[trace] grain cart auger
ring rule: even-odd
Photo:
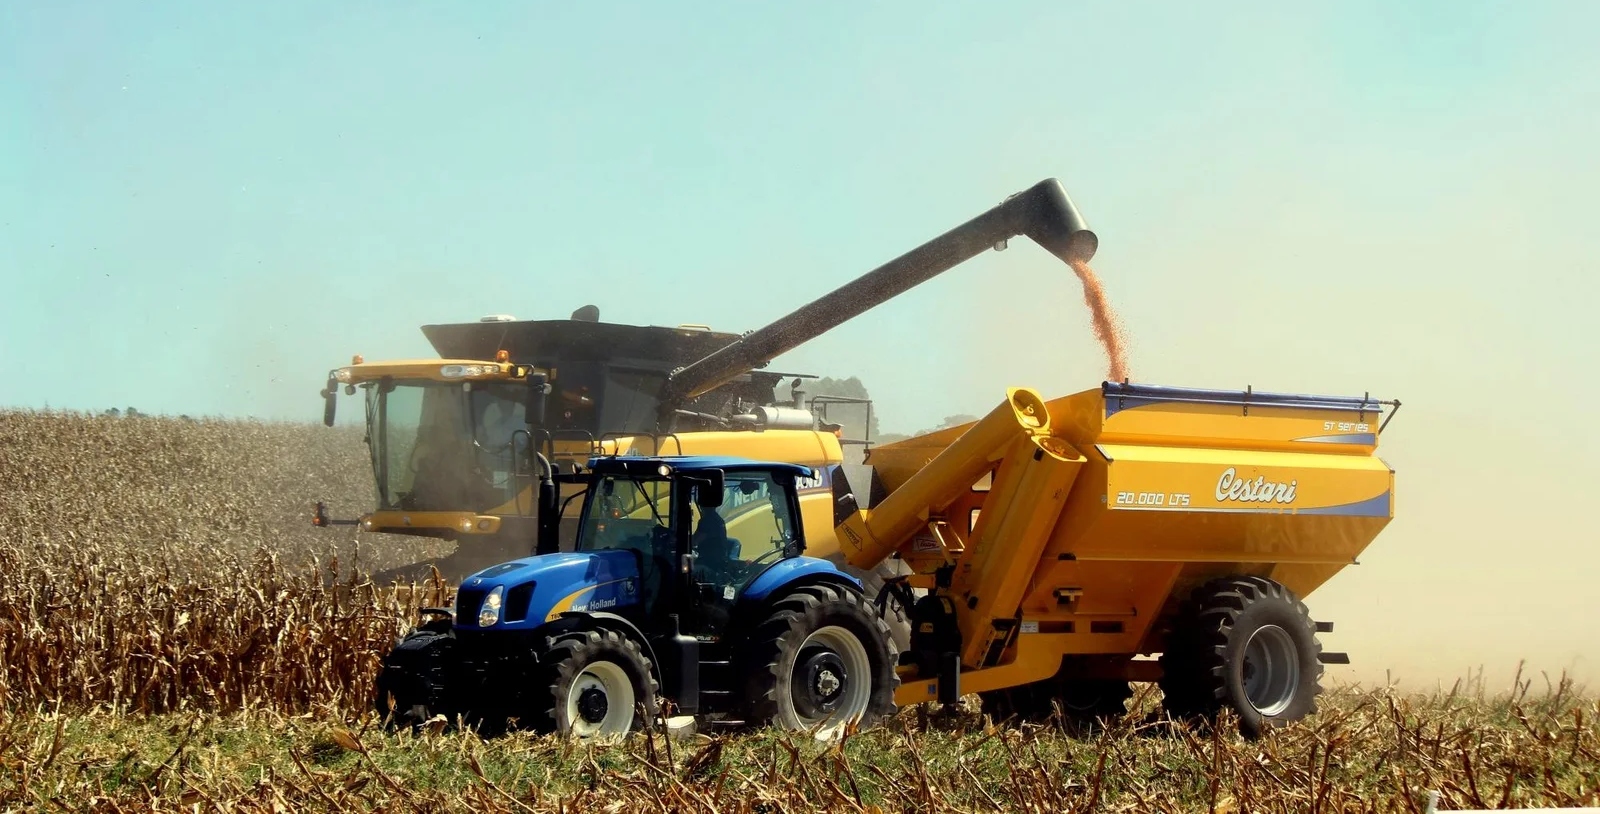
[[[1056,710],[1088,720],[1123,714],[1132,681],[1159,681],[1167,711],[1184,718],[1208,718],[1229,706],[1249,736],[1313,712],[1324,663],[1348,663],[1344,654],[1324,653],[1315,634],[1332,631],[1332,624],[1312,621],[1301,599],[1356,559],[1393,517],[1394,472],[1375,455],[1383,410],[1400,404],[1370,399],[1191,389],[1107,382],[1100,388],[1047,402],[1035,390],[1016,388],[987,416],[968,425],[878,447],[869,456],[871,487],[882,495],[868,504],[866,479],[842,484],[837,531],[845,560],[860,569],[898,555],[915,574],[899,582],[926,593],[912,604],[913,637],[902,663],[898,704],[945,701],[973,692],[996,717],[1043,718]]]

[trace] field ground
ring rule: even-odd
[[[519,735],[484,742],[469,734],[383,735],[368,710],[379,657],[425,606],[449,603],[450,585],[377,586],[369,573],[444,553],[431,544],[403,539],[360,540],[351,532],[311,529],[308,512],[319,498],[346,516],[371,501],[360,431],[285,424],[0,411],[0,696],[0,810],[141,811],[917,811],[1420,811],[1425,790],[1440,790],[1446,807],[1600,805],[1600,703],[1562,681],[1528,680],[1499,695],[1478,684],[1465,691],[1407,696],[1388,688],[1330,690],[1319,715],[1255,743],[1151,722],[1157,698],[1142,696],[1126,721],[1094,735],[1034,727],[991,728],[974,713],[927,721],[915,709],[835,747],[768,733],[680,740],[641,736],[620,745],[585,747]]]
[[[1218,729],[1210,733],[1139,721],[1139,704],[1128,720],[1095,733],[1067,733],[1056,727],[993,727],[973,713],[921,722],[915,711],[835,745],[816,743],[802,734],[673,738],[636,736],[628,742],[590,746],[521,734],[485,741],[463,732],[385,735],[370,716],[343,717],[336,710],[293,717],[268,710],[141,716],[101,712],[13,715],[0,724],[0,805],[41,810],[357,811],[382,810],[506,812],[1101,811],[1181,812],[1204,811],[1324,812],[1420,810],[1426,790],[1440,790],[1446,807],[1469,808],[1600,805],[1600,704],[1569,691],[1532,693],[1526,682],[1515,695],[1396,696],[1386,691],[1337,690],[1316,717],[1252,743]]]

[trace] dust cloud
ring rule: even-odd
[[[1126,358],[1126,333],[1119,319],[1110,305],[1100,280],[1092,268],[1084,261],[1071,261],[1070,265],[1082,283],[1085,303],[1090,308],[1095,335],[1106,352],[1108,364],[1107,378],[1112,381],[1123,381],[1130,376]]]

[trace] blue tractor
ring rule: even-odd
[[[524,557],[488,568],[463,579],[452,609],[430,609],[433,619],[402,638],[385,659],[377,683],[377,709],[394,726],[415,726],[438,715],[488,734],[519,728],[584,737],[619,734],[648,726],[660,716],[691,716],[704,725],[731,724],[836,732],[851,722],[864,727],[895,710],[897,649],[878,608],[864,596],[860,583],[825,560],[804,556],[798,488],[817,474],[804,466],[730,458],[613,456],[590,459],[588,467],[546,478],[545,500],[554,494],[553,481],[582,483],[584,503],[574,551]],[[557,524],[564,512],[541,513]]]

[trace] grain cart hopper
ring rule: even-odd
[[[1324,662],[1347,662],[1343,654],[1324,653],[1315,635],[1333,626],[1312,620],[1301,600],[1355,559],[1393,518],[1393,470],[1375,455],[1384,409],[1400,405],[1369,399],[1175,388],[1107,382],[1100,388],[1047,402],[1034,390],[1017,388],[987,416],[971,424],[875,448],[869,453],[870,470],[836,480],[839,538],[846,561],[861,569],[898,554],[915,574],[894,586],[911,606],[913,632],[896,701],[903,705],[976,693],[993,714],[1038,718],[1060,708],[1085,717],[1122,714],[1133,681],[1159,681],[1167,709],[1179,717],[1208,716],[1230,706],[1248,735],[1312,712]]]

